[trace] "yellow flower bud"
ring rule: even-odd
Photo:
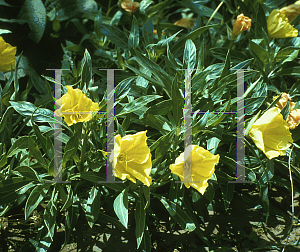
[[[267,21],[267,25],[269,36],[272,38],[278,38],[297,37],[298,35],[298,30],[293,27],[289,22],[288,18],[282,12],[281,14],[279,10],[273,10],[270,14]]]
[[[133,2],[130,0],[126,0],[121,3],[121,7],[126,11],[132,13],[136,11],[138,8],[139,10],[140,5],[141,4],[137,2]]]
[[[248,30],[251,26],[251,22],[252,20],[248,17],[244,16],[242,12],[237,18],[233,27],[232,34],[233,37],[236,37],[244,31]]]

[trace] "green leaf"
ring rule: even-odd
[[[298,51],[299,53],[300,48],[296,48],[291,46],[287,47],[286,47],[277,52],[276,55],[274,59],[275,63],[277,63],[283,61],[282,63],[284,63],[288,61],[292,61],[294,59],[298,56]]]
[[[231,57],[230,50],[228,50],[228,53],[227,53],[225,62],[224,67],[221,74],[220,79],[224,78],[225,77],[229,74],[231,61]]]
[[[160,102],[155,105],[150,107],[147,111],[149,113],[156,115],[164,115],[166,114],[173,109],[172,102],[172,100],[165,100],[161,102]]]
[[[153,22],[152,18],[149,18],[147,22],[144,25],[142,30],[142,34],[146,44],[149,45],[147,44],[152,44],[153,42],[153,31],[154,29]]]
[[[279,70],[274,77],[281,76],[285,76],[285,75],[298,77],[299,79],[300,75],[300,66],[296,66],[294,67],[286,68],[282,68],[280,72]]]
[[[31,30],[31,33],[28,35],[30,39],[37,43],[40,41],[44,33],[46,24],[46,10],[42,1],[40,0],[25,0],[25,1],[22,7],[18,16],[19,19],[26,20],[28,23]]]
[[[137,51],[135,50],[136,55],[134,58],[140,65],[151,70],[151,71],[154,76],[154,78],[159,80],[161,84],[161,86],[163,86],[165,87],[167,92],[170,93],[172,82],[172,77],[163,70],[160,66]],[[142,76],[143,77],[146,79],[148,79],[146,77]]]
[[[32,121],[32,126],[34,130],[36,136],[39,143],[42,147],[43,150],[50,159],[51,160],[54,156],[54,147],[52,143],[52,142],[49,137],[46,137],[42,135],[38,126]]]
[[[266,183],[265,185],[261,185],[260,187],[259,196],[261,200],[263,208],[266,214],[266,224],[269,216],[269,207],[268,190],[268,186]]]
[[[143,194],[140,193],[140,195],[139,199],[136,204],[135,219],[136,224],[135,233],[137,241],[137,249],[139,248],[141,243],[143,239],[144,232],[145,226],[145,220],[146,216],[145,207],[145,203],[144,199]]]
[[[93,0],[58,0],[56,1],[58,8],[57,7],[56,19],[59,21],[63,21],[68,19],[72,19],[77,17],[80,18],[88,18],[92,19],[93,14],[97,14],[97,3]]]
[[[26,136],[25,136],[18,138],[12,145],[10,149],[8,150],[7,155],[8,158],[13,156],[14,155],[18,153],[22,150],[24,149],[28,149],[28,138],[30,137]]]
[[[37,160],[39,164],[43,166],[44,168],[48,170],[48,167],[38,147],[35,143],[31,137],[28,137],[28,145],[30,152],[31,155]]]
[[[6,109],[4,114],[1,119],[0,124],[0,132],[4,130],[6,126],[12,127],[12,125],[7,125],[7,120],[10,119],[14,111],[13,107],[11,106]]]
[[[125,228],[127,229],[128,225],[128,191],[129,190],[125,189],[115,198],[113,206],[114,206],[114,210],[119,219]]]
[[[22,101],[18,102],[14,102],[10,101],[11,104],[14,109],[20,114],[26,117],[31,117],[32,115],[33,120],[37,122],[43,122],[54,123],[55,118],[54,117],[54,112],[50,110],[41,108],[38,108],[33,104],[29,102]]]
[[[36,186],[31,182],[32,180],[27,178],[21,177],[12,177],[14,178],[9,178],[0,182],[0,205],[3,205],[8,204],[15,201],[31,187]]]
[[[150,95],[146,96],[143,96],[136,99],[132,101],[125,105],[125,106],[120,113],[117,114],[117,116],[125,115],[126,114],[131,113],[139,109],[140,109],[140,107],[144,106],[150,102],[151,102],[159,98],[161,98],[161,96],[157,95]]]
[[[94,186],[93,186],[89,193],[89,197],[86,202],[81,204],[82,205],[86,215],[86,218],[90,227],[92,228],[95,222],[98,218],[99,212],[100,212],[101,200],[101,196],[98,188]]]
[[[25,209],[25,220],[29,217],[32,212],[36,209],[39,204],[47,194],[50,186],[50,184],[43,184],[41,185],[37,185],[31,192],[26,202]]]
[[[128,40],[128,47],[131,48],[137,48],[139,45],[139,29],[138,22],[135,16],[133,16],[131,29],[130,34]]]
[[[211,26],[207,26],[199,28],[182,37],[175,43],[171,49],[171,51],[173,54],[177,51],[182,47],[184,46],[186,41],[189,39],[193,40],[199,37],[202,33],[211,28],[217,26],[215,25],[209,25]]]
[[[198,1],[187,0],[183,1],[180,1],[181,4],[189,8],[193,11],[197,13],[198,15],[202,15],[207,17],[211,17],[215,10],[201,4],[201,3],[205,3],[207,1]],[[223,20],[223,16],[220,13],[216,12],[214,16],[214,18],[219,20]]]
[[[205,193],[206,194],[204,194],[210,203],[212,203],[212,202],[214,198],[215,192],[214,188],[212,184],[208,184],[210,185],[206,188]]]
[[[265,66],[268,60],[268,52],[263,49],[263,47],[257,44],[250,40],[249,43],[251,52],[253,53],[255,57],[259,59]]]
[[[184,99],[181,92],[180,87],[178,76],[177,74],[176,74],[173,80],[171,94],[173,111],[174,121],[175,119],[175,123],[178,127],[183,116],[184,103]]]
[[[185,46],[183,58],[184,65],[183,68],[186,69],[193,70],[196,64],[197,59],[196,56],[196,48],[192,40],[190,39],[188,39],[185,44]]]
[[[164,197],[160,196],[159,198],[162,203],[166,209],[169,213],[172,218],[179,224],[182,229],[186,229],[190,231],[191,232],[196,229],[196,227],[192,220],[186,212],[182,210],[180,206],[179,205],[175,203],[170,201]]]
[[[290,102],[287,102],[286,105],[280,112],[283,116],[283,119],[286,120],[287,119],[290,112]]]
[[[225,61],[228,53],[228,49],[227,48],[213,47],[215,48],[210,48],[209,50],[213,55],[215,57],[220,60]],[[230,50],[231,58],[232,63],[239,63],[243,61],[247,61],[248,59],[247,54],[246,56],[243,52],[236,50],[232,49]]]
[[[256,38],[263,38],[263,30],[266,31],[268,31],[267,26],[266,16],[263,8],[261,4],[259,4],[256,18],[255,33]]]
[[[81,90],[85,90],[89,88],[93,85],[94,82],[92,76],[92,62],[91,57],[87,49],[86,48],[84,55],[84,56],[81,62],[81,70],[82,68],[81,77],[81,81],[80,88]]]
[[[114,26],[106,25],[102,23],[101,25],[102,29],[101,30],[104,35],[113,43],[119,47],[123,49],[129,49],[128,46],[128,39],[124,32]]]
[[[44,222],[48,232],[48,234],[50,237],[52,241],[53,241],[55,230],[56,232],[56,217],[58,209],[57,207],[57,203],[58,191],[54,190],[53,191],[52,196],[50,200],[46,206],[43,217],[44,218]]]
[[[224,206],[226,211],[228,210],[229,206],[230,203],[233,197],[234,193],[235,184],[233,183],[226,183],[225,185],[221,186],[222,196],[222,197],[224,201]]]
[[[97,36],[97,38],[101,38],[102,33],[101,32],[102,15],[102,8],[100,8],[95,18],[94,23],[94,30]]]
[[[77,205],[72,205],[72,207],[69,207],[66,212],[65,225],[65,238],[64,247],[68,242],[72,232],[75,227],[78,220],[79,214],[79,206]]]
[[[16,168],[12,171],[14,172],[18,172],[19,173],[23,176],[32,180],[33,180],[37,181],[42,182],[37,172],[32,168],[28,166],[20,166]]]

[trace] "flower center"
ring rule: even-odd
[[[121,153],[118,157],[118,161],[122,163],[122,162],[126,162],[126,158],[127,159],[125,154],[123,154]]]

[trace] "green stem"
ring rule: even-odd
[[[230,42],[228,46],[228,49],[231,50],[233,46],[234,42],[234,40],[230,40]]]
[[[87,143],[88,141],[88,134],[86,124],[84,124],[84,133],[83,144],[81,150],[81,155],[80,162],[81,160],[80,165],[79,172],[83,172],[84,170],[85,155]]]

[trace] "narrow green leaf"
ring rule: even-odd
[[[128,193],[127,189],[124,189],[116,198],[114,201],[114,210],[119,219],[126,229],[128,226]]]
[[[50,186],[50,184],[43,184],[41,185],[37,185],[31,192],[26,202],[25,209],[25,220],[29,217],[32,212],[36,209],[39,204],[47,194]]]
[[[137,48],[139,45],[139,29],[138,22],[135,16],[133,16],[132,23],[132,25],[130,33],[128,40],[128,47],[131,48]]]

